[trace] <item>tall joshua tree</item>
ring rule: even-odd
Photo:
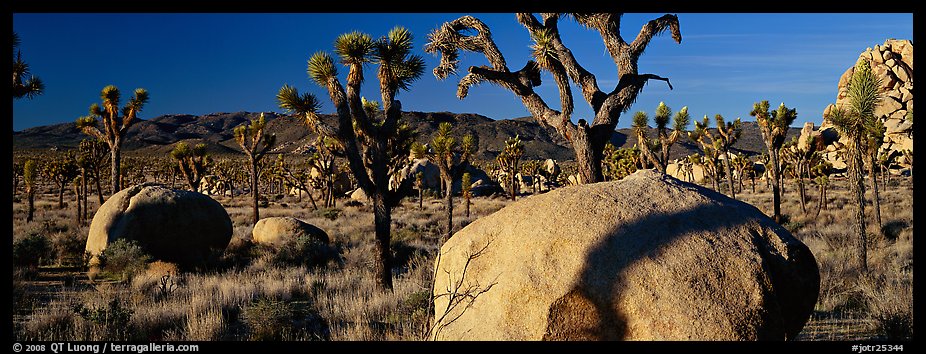
[[[847,144],[850,176],[850,180],[857,198],[856,222],[858,237],[856,241],[857,259],[859,269],[867,273],[867,234],[864,208],[866,203],[864,198],[865,190],[863,163],[863,153],[866,136],[870,135],[878,126],[873,122],[879,119],[874,116],[875,108],[879,105],[882,98],[880,90],[881,80],[872,73],[869,62],[865,60],[859,60],[847,86],[848,104],[844,107],[838,106],[832,110],[827,118],[840,134],[848,138]]]
[[[767,100],[755,103],[750,115],[756,118],[758,124],[765,144],[768,152],[769,162],[766,167],[770,173],[769,180],[772,186],[773,202],[773,217],[776,222],[781,223],[781,168],[779,158],[779,151],[784,143],[786,134],[790,126],[797,117],[796,109],[787,108],[783,103],[773,112],[769,113],[769,104]]]
[[[341,63],[348,67],[346,91],[339,78],[334,58],[325,52],[317,52],[308,61],[308,74],[312,80],[327,91],[336,109],[337,122],[333,126],[319,119],[316,113],[319,104],[315,96],[307,93],[300,95],[295,88],[284,84],[277,96],[281,107],[304,117],[309,126],[320,134],[337,139],[341,144],[350,169],[359,186],[372,201],[375,227],[377,284],[384,290],[392,291],[392,263],[390,247],[391,231],[391,213],[412,186],[414,178],[405,178],[394,191],[389,189],[389,176],[407,159],[414,134],[407,125],[401,123],[401,104],[395,95],[401,90],[408,90],[413,82],[420,77],[424,69],[424,61],[420,56],[412,55],[412,35],[406,28],[396,27],[377,41],[365,33],[355,32],[340,35],[335,42],[335,51]],[[378,64],[377,74],[382,102],[381,109],[368,100],[365,105],[359,91],[364,80],[363,66],[367,63]]]
[[[632,42],[626,42],[620,33],[622,13],[571,14],[577,22],[599,33],[618,70],[618,83],[610,92],[602,91],[595,76],[579,64],[571,51],[561,40],[559,22],[564,14],[546,13],[539,18],[529,13],[518,13],[517,19],[529,32],[534,41],[532,57],[520,70],[512,72],[492,37],[487,25],[475,17],[464,16],[444,24],[429,35],[429,41],[424,48],[427,52],[441,55],[440,64],[432,71],[437,79],[444,79],[458,71],[460,50],[482,53],[491,66],[471,66],[458,83],[457,97],[461,99],[467,97],[470,87],[485,82],[496,84],[513,92],[540,125],[553,127],[572,144],[583,184],[604,181],[601,164],[606,143],[610,140],[621,114],[628,109],[649,80],[660,80],[669,83],[668,79],[652,74],[639,74],[637,63],[639,58],[655,36],[667,30],[671,30],[672,38],[679,44],[682,38],[677,16],[668,14],[645,24]],[[559,90],[560,110],[552,109],[534,89],[541,84],[541,70],[550,72]],[[590,125],[584,118],[576,124],[571,121],[574,106],[570,80],[580,89],[584,99],[589,103],[594,113],[594,118]]]
[[[719,156],[723,156],[723,162],[730,196],[735,199],[735,189],[733,183],[733,177],[731,165],[731,160],[732,156],[729,152],[731,147],[738,139],[741,133],[741,120],[738,118],[732,122],[726,122],[722,115],[718,114],[714,116],[717,126],[716,135],[708,130],[709,120],[706,115],[701,122],[695,122],[695,129],[690,134],[691,139],[699,142],[704,146],[712,146]]]
[[[198,192],[202,180],[206,173],[207,166],[210,162],[210,158],[206,152],[206,145],[201,143],[191,148],[188,144],[180,141],[170,153],[171,157],[175,160],[188,185],[193,192]]]
[[[111,165],[112,193],[115,194],[121,190],[121,146],[126,132],[135,122],[138,114],[149,99],[149,94],[147,90],[139,88],[134,91],[134,96],[120,110],[119,103],[121,94],[116,86],[110,85],[103,88],[101,92],[102,105],[94,103],[90,107],[88,116],[81,117],[76,120],[76,126],[88,135],[103,141],[109,145],[111,156]]]
[[[253,202],[253,216],[252,220],[255,225],[259,219],[259,200],[258,181],[259,175],[258,164],[269,150],[272,149],[276,142],[276,136],[263,133],[266,126],[266,122],[263,112],[259,117],[245,124],[240,125],[234,129],[235,140],[242,149],[248,159],[250,176],[250,185]]]
[[[447,222],[445,233],[442,241],[446,242],[452,235],[453,223],[452,219],[453,209],[453,181],[459,179],[468,166],[471,158],[476,150],[476,139],[471,135],[464,136],[460,144],[451,134],[452,126],[450,122],[444,122],[439,125],[438,132],[427,147],[418,143],[413,144],[412,150],[416,158],[426,158],[436,164],[446,187],[444,192],[445,214]]]
[[[52,159],[44,165],[42,172],[45,179],[53,182],[58,189],[59,210],[64,208],[63,194],[65,190],[79,174],[79,169],[76,161],[73,155],[66,154]]]
[[[25,97],[30,99],[43,93],[45,86],[41,79],[33,75],[30,75],[30,69],[28,64],[22,59],[21,50],[17,50],[20,44],[19,36],[13,31],[12,38],[12,42],[13,50],[16,51],[16,56],[13,60],[12,67],[12,86],[13,98],[17,99]]]
[[[633,118],[633,126],[642,150],[645,146],[647,151],[641,151],[646,158],[662,173],[665,174],[668,165],[671,148],[681,137],[690,121],[687,106],[678,111],[674,117],[673,128],[670,133],[668,129],[668,125],[671,114],[671,109],[661,101],[654,116],[654,121],[656,125],[656,138],[651,138],[647,136],[648,125],[649,123],[648,116],[643,112],[637,112]]]

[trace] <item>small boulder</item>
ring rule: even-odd
[[[300,237],[309,237],[317,240],[325,244],[329,243],[329,237],[325,231],[315,226],[292,217],[270,217],[259,220],[255,225],[252,232],[254,243],[275,246],[279,246],[292,239],[297,239]]]

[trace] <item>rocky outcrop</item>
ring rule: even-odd
[[[464,227],[441,247],[434,285],[435,339],[449,340],[781,340],[795,338],[809,318],[817,299],[820,279],[817,265],[810,249],[754,207],[702,187],[644,169],[619,181],[568,187],[525,198]]]
[[[907,114],[913,111],[913,45],[911,41],[890,39],[879,45],[867,49],[860,54],[859,59],[868,60],[875,75],[881,79],[882,101],[873,114],[885,124],[886,132],[884,141],[879,152],[888,154],[891,161],[891,166],[894,170],[910,167],[910,163],[904,158],[904,151],[913,152],[913,121],[907,119]],[[846,163],[839,152],[847,143],[846,138],[840,136],[825,118],[819,129],[826,145],[825,159],[833,164],[836,169],[845,169]],[[840,77],[836,102],[825,108],[824,117],[828,116],[829,112],[837,106],[842,107],[848,105],[847,86],[855,69],[854,64]]]

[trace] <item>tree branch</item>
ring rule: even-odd
[[[672,38],[680,44],[682,39],[678,19],[676,15],[666,14],[659,18],[648,22],[644,25],[634,41],[630,45],[630,50],[631,60],[636,62],[640,55],[643,53],[653,37],[660,34],[668,29],[671,29]]]

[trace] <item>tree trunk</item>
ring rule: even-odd
[[[471,197],[467,196],[465,198],[465,215],[468,219],[470,216],[470,207],[471,203],[470,198]]]
[[[750,174],[751,188],[753,194],[757,193],[756,192],[755,187],[755,176],[754,172]]]
[[[819,187],[819,197],[818,206],[815,214],[815,218],[819,217],[820,213],[823,208],[825,197],[825,185],[821,184]]]
[[[423,186],[420,184],[419,183],[418,192],[419,210],[422,210],[423,208]]]
[[[735,191],[733,182],[733,178],[730,160],[730,157],[726,150],[724,150],[724,165],[728,187],[730,194],[731,198],[736,199]]]
[[[252,223],[256,225],[259,220],[259,193],[257,189],[258,187],[257,164],[253,158],[250,158],[250,165],[251,179],[250,177],[253,205],[253,214]]]
[[[75,222],[77,227],[83,226],[82,217],[81,195],[80,190],[80,184],[74,185],[76,207]]]
[[[120,182],[121,176],[121,171],[120,167],[121,159],[121,150],[118,139],[117,142],[111,146],[111,164],[112,190],[111,195],[121,191],[121,186]]]
[[[779,176],[780,174],[778,160],[778,155],[777,151],[774,147],[770,147],[769,152],[771,168],[771,175],[769,179],[772,185],[773,203],[773,218],[775,222],[780,224],[782,220],[781,215],[781,207],[780,209],[781,199],[780,181]]]
[[[62,209],[64,208],[63,197],[64,192],[65,184],[60,184],[58,190],[58,199],[59,203],[57,208]]]
[[[862,155],[860,149],[860,138],[856,136],[853,143],[852,180],[853,189],[856,194],[858,207],[856,211],[856,223],[858,236],[856,240],[857,264],[860,271],[866,274],[868,269],[867,262],[867,230],[865,218],[865,188],[862,161]]]
[[[383,196],[376,192],[372,197],[374,215],[376,250],[376,263],[374,269],[377,283],[382,290],[392,291],[393,287],[392,278],[392,260],[390,247],[391,231],[391,211],[386,204]]]
[[[602,151],[595,151],[587,131],[587,127],[580,126],[577,130],[577,133],[572,141],[573,148],[576,156],[577,165],[579,177],[581,178],[580,184],[589,184],[604,181],[603,174],[601,168],[601,164],[603,153]]]
[[[33,221],[35,209],[34,204],[34,198],[35,192],[33,187],[27,186],[27,200],[28,208],[26,221],[29,222]]]
[[[104,203],[103,193],[102,191],[100,179],[101,174],[99,170],[98,169],[94,171],[94,175],[95,185],[100,206]]]
[[[452,182],[448,180],[444,182],[448,187],[445,192],[444,202],[445,206],[445,214],[447,223],[446,227],[445,234],[441,242],[441,245],[448,240],[452,236],[453,224],[453,203]]]
[[[86,221],[88,218],[88,211],[87,194],[89,194],[86,169],[82,168],[81,171],[81,197],[79,203],[83,203],[83,209],[82,220]]]
[[[803,181],[803,177],[800,173],[797,178],[797,182],[800,202],[801,204],[801,208],[803,213],[806,213],[806,195],[804,186]]]
[[[872,196],[872,201],[874,205],[874,214],[879,230],[883,229],[882,223],[880,203],[880,199],[877,180],[876,170],[874,166],[875,161],[874,156],[871,156],[871,163],[869,171],[869,177],[871,186]]]

